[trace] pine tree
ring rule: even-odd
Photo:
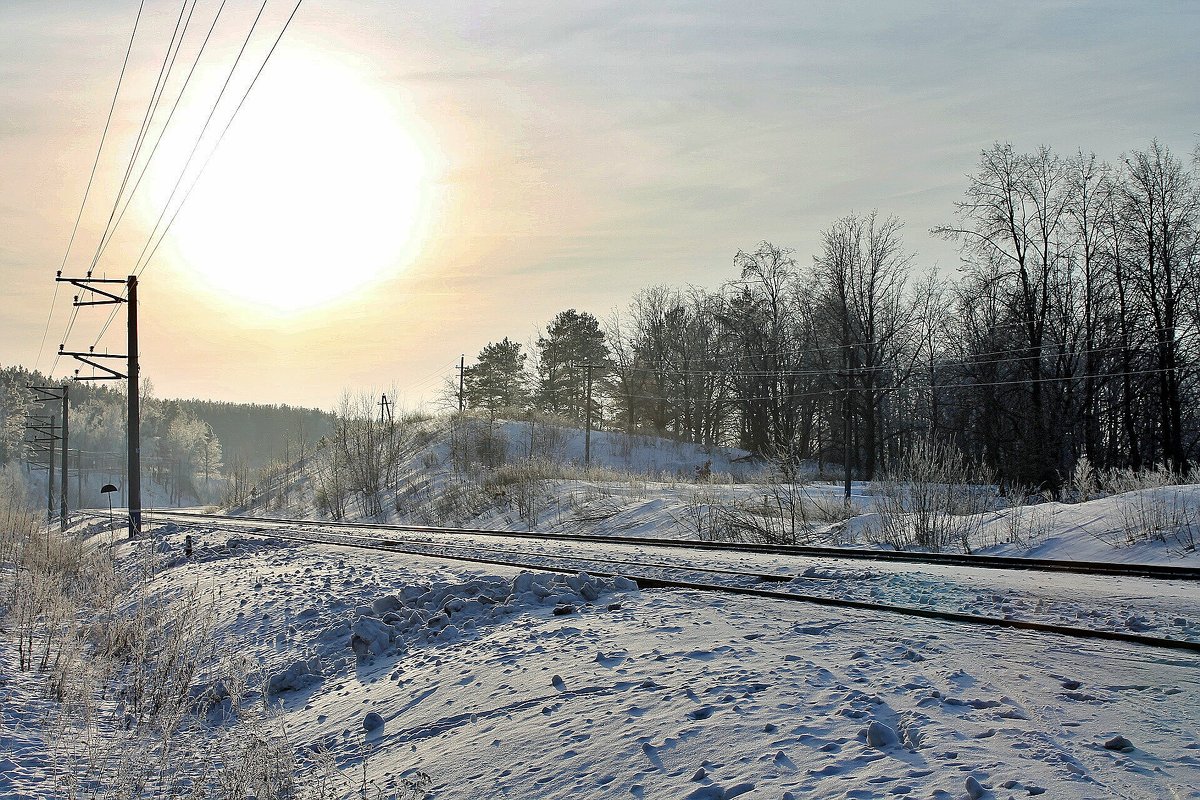
[[[594,379],[604,374],[608,368],[609,353],[604,334],[597,319],[590,314],[571,309],[558,313],[537,341],[538,354],[536,400],[543,410],[582,420],[585,414],[587,365],[591,363]]]
[[[520,344],[505,337],[501,342],[487,344],[478,354],[475,365],[466,369],[464,392],[467,405],[472,408],[483,408],[494,416],[499,410],[507,408],[523,410],[528,402],[527,377],[523,368],[527,357]]]

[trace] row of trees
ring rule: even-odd
[[[571,309],[557,315],[528,351],[509,339],[487,345],[465,375],[464,398],[469,406],[489,410],[539,408],[583,421],[589,372],[593,379],[594,416],[610,427],[667,434],[706,444],[734,444],[768,457],[849,463],[868,480],[921,437],[954,442],[972,458],[1010,480],[1056,486],[1082,456],[1101,468],[1165,464],[1184,473],[1196,455],[1196,327],[1200,320],[1200,184],[1194,155],[1191,167],[1155,142],[1110,164],[1083,152],[1064,157],[1045,147],[1025,154],[1003,143],[984,151],[950,222],[933,232],[959,245],[963,263],[954,278],[921,268],[904,242],[900,220],[874,213],[845,215],[822,232],[819,251],[805,265],[788,249],[766,242],[734,256],[736,277],[715,289],[650,287],[604,321]]]
[[[252,483],[251,474],[277,457],[288,463],[305,458],[313,442],[333,431],[335,415],[315,410],[285,406],[250,405],[194,400],[166,400],[155,397],[149,381],[143,381],[141,410],[143,478],[162,487],[171,503],[217,500],[228,478],[239,485]],[[126,455],[126,400],[122,381],[111,385],[71,382],[70,391],[71,506],[99,503],[98,486],[109,481],[123,487]],[[0,464],[30,460],[31,453],[25,415],[58,413],[58,409],[35,404],[27,387],[59,384],[42,374],[17,367],[0,368]]]

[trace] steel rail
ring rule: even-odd
[[[831,547],[681,540],[646,537],[626,537],[591,534],[565,534],[396,524],[319,521],[323,525],[334,528],[388,530],[448,535],[468,535],[539,540],[597,543],[679,549],[734,552],[762,555],[780,555],[954,566],[974,568],[1151,578],[1165,580],[1200,581],[1200,567],[1182,567],[1158,565],[1056,560],[1017,557],[874,550]],[[154,513],[219,520],[244,520],[308,525],[318,521],[254,516],[208,514],[154,508]]]
[[[1147,636],[1119,631],[1079,628],[1057,624],[894,605],[725,584],[714,584],[613,572],[605,570],[588,570],[589,574],[604,577],[622,576],[633,579],[641,588],[673,588],[741,595],[779,601],[800,602],[816,605],[914,617],[957,623],[1012,629],[1084,639],[1100,640],[1200,653],[1200,642]],[[235,530],[247,534],[311,544],[323,544],[376,551],[395,552],[429,558],[512,567],[573,575],[577,570],[476,556],[435,554],[403,548],[404,543],[337,533],[335,538],[304,536],[265,526],[249,528],[238,525]],[[262,518],[251,520],[275,525],[324,526],[325,522],[283,520]],[[169,512],[156,515],[161,519],[177,516],[215,518],[211,515]],[[246,523],[250,518],[216,517],[217,521]],[[198,527],[205,523],[196,521],[183,524]]]
[[[536,559],[561,560],[608,564],[634,567],[699,573],[738,578],[751,578],[763,583],[783,583],[799,578],[811,580],[832,580],[821,576],[794,575],[779,573],[757,573],[745,570],[735,570],[696,566],[679,563],[667,563],[641,560],[635,561],[597,556],[523,551],[478,544],[455,544],[435,541],[407,540],[400,541],[381,539],[377,541],[380,546],[406,545],[431,549],[452,548],[457,551],[478,551],[508,554]],[[279,530],[280,528],[264,526],[250,529],[256,534]],[[323,521],[309,521],[308,527],[324,527]],[[182,524],[197,527],[206,527],[200,522],[187,522]],[[280,521],[279,526],[285,527],[296,523]],[[419,554],[438,557],[439,553],[431,552]],[[166,518],[170,515],[158,514],[158,518]]]

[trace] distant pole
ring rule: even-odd
[[[49,469],[48,480],[48,514],[47,519],[48,525],[54,520],[54,500],[55,478],[55,447],[56,437],[55,433],[56,423],[56,417],[52,414],[50,418],[49,434],[48,469]]]
[[[134,538],[140,533],[142,512],[141,503],[140,458],[140,402],[137,315],[137,275],[130,275],[127,280],[128,346],[128,482],[129,537]]]
[[[592,376],[593,364],[589,362],[585,365],[586,371],[586,401],[585,418],[586,422],[585,427],[585,470],[590,470],[590,465],[591,459],[590,452],[590,448],[592,425]]]
[[[460,355],[459,374],[459,379],[458,400],[459,412],[462,413],[465,409],[465,398],[464,394],[465,376],[465,354]]]
[[[40,424],[35,424],[30,427],[34,430],[43,433],[48,433],[44,429],[49,419],[48,441],[50,445],[47,451],[49,455],[48,468],[48,524],[53,522],[54,514],[55,468],[54,459],[56,442],[61,441],[61,474],[58,486],[59,494],[59,511],[60,531],[65,531],[68,517],[69,463],[69,390],[66,384],[62,386],[27,386],[34,394],[34,402],[57,401],[61,403],[62,423],[58,427],[61,431],[61,440],[56,429],[55,416],[41,417],[37,415],[30,415],[27,419],[40,420]]]
[[[381,425],[385,424],[385,423],[390,425],[393,421],[393,417],[391,404],[387,397],[386,393],[383,393],[379,404],[381,408],[380,419]]]
[[[62,423],[61,427],[62,433],[60,505],[60,532],[66,532],[68,516],[69,468],[68,460],[69,454],[68,387],[65,383],[62,389]]]

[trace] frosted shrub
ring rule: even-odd
[[[1110,494],[1117,494],[1145,489],[1155,489],[1178,484],[1182,482],[1181,476],[1177,475],[1168,465],[1162,464],[1154,467],[1137,470],[1130,468],[1117,468],[1104,472],[1100,479],[1103,489]]]
[[[1122,540],[1109,541],[1113,546],[1118,547],[1150,539],[1158,540],[1188,552],[1195,551],[1197,528],[1200,523],[1200,511],[1188,502],[1188,495],[1177,486],[1185,479],[1165,464],[1146,469],[1113,469],[1102,474],[1100,481],[1104,490],[1115,495],[1122,523]]]
[[[0,472],[0,563],[10,564],[15,562],[18,549],[33,536],[39,526],[43,511],[30,498],[24,476],[15,464],[8,464]]]
[[[992,528],[993,538],[988,544],[1014,543],[1025,547],[1033,545],[1048,538],[1052,531],[1056,513],[1042,509],[1038,504],[1030,504],[1030,499],[1036,495],[1031,486],[1019,483],[1008,483],[1005,495],[1008,506],[1004,514],[1006,536],[1000,538],[996,528]]]
[[[994,508],[996,493],[987,475],[977,474],[960,451],[950,444],[921,439],[916,441],[874,486],[879,517],[879,537],[898,550],[914,545],[938,552],[954,545],[969,553],[972,540],[982,526],[984,513]]]
[[[718,541],[733,538],[727,526],[723,506],[717,493],[709,489],[702,489],[692,493],[689,499],[685,502],[683,512],[674,518],[676,522],[686,529],[692,538],[702,541]]]
[[[312,465],[316,488],[314,496],[314,503],[319,511],[335,521],[344,520],[347,511],[349,490],[349,480],[343,460],[339,458],[336,449],[328,443],[317,451],[312,460]]]
[[[776,463],[773,470],[757,488],[761,499],[722,506],[722,525],[730,538],[773,544],[812,544],[814,531],[818,525],[841,522],[855,515],[857,511],[841,502],[810,491],[807,473],[801,471],[799,462],[786,458]]]
[[[1125,542],[1111,542],[1116,546],[1152,539],[1176,546],[1185,552],[1194,552],[1196,548],[1197,528],[1200,523],[1200,510],[1189,503],[1186,494],[1179,488],[1171,485],[1156,488],[1137,490],[1122,494],[1117,500]]]
[[[503,429],[499,427],[493,419],[480,419],[464,414],[460,414],[450,417],[448,433],[450,464],[457,474],[474,474],[481,469],[493,469],[501,466],[507,462],[508,441]]]
[[[560,461],[565,459],[566,447],[569,436],[567,424],[551,415],[541,415],[531,413],[528,422],[528,439],[526,443],[526,456],[529,460]]]
[[[1099,489],[1099,480],[1095,470],[1086,455],[1079,458],[1072,471],[1070,479],[1070,484],[1074,490],[1079,502],[1087,502],[1095,496]]]

